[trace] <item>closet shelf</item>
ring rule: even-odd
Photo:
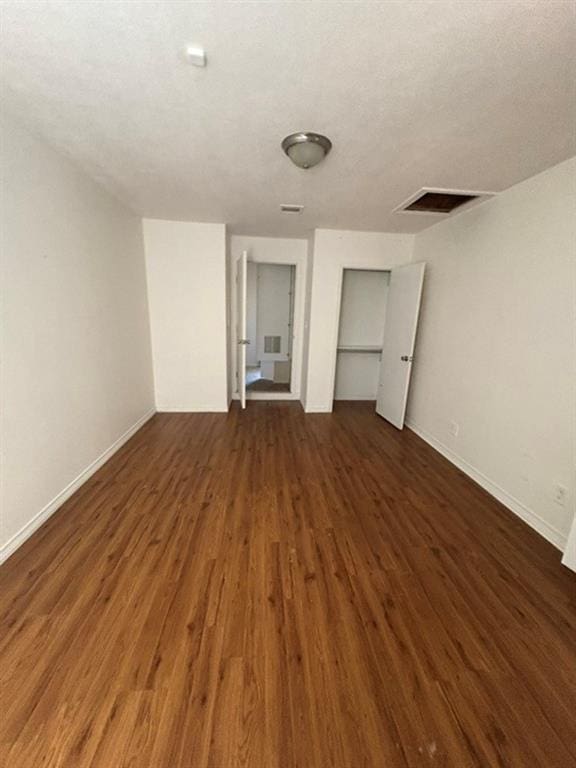
[[[340,352],[380,353],[382,352],[382,347],[378,346],[364,345],[340,345],[337,347],[337,351]]]

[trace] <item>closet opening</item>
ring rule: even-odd
[[[295,266],[291,265],[248,261],[246,267],[246,372],[246,392],[248,396],[252,393],[290,393],[292,372],[295,280]]]
[[[345,268],[343,272],[337,345],[334,400],[376,401],[377,397],[381,371],[381,363],[388,292],[390,281],[390,271]]]
[[[400,430],[404,426],[424,276],[425,263],[411,263],[384,270],[345,268],[342,273],[339,320],[334,375],[334,400],[357,400],[375,401],[375,412]]]

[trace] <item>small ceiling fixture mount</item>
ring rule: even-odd
[[[201,68],[206,67],[206,56],[205,51],[203,48],[196,46],[188,46],[186,50],[186,55],[188,62],[194,66]]]
[[[331,141],[325,136],[311,132],[299,132],[287,136],[282,142],[282,149],[296,166],[303,169],[308,169],[320,163],[329,153],[332,147]]]

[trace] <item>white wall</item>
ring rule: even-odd
[[[386,305],[389,281],[389,273],[370,270],[354,270],[346,269],[343,276],[338,341],[338,346],[367,346],[382,347],[384,330]],[[376,400],[379,380],[381,354],[375,353],[339,351],[337,357],[334,399],[346,400]]]
[[[306,283],[308,252],[308,241],[303,239],[238,236],[233,235],[230,239],[229,256],[232,279],[235,280],[236,260],[244,250],[248,251],[248,259],[260,263],[285,264],[296,264],[296,283],[294,313],[294,341],[290,396],[282,394],[283,398],[299,399],[301,395],[302,365],[304,338],[304,326]],[[232,364],[230,369],[232,391],[237,392],[235,377],[236,355],[236,335],[234,329],[231,335],[231,350]],[[231,309],[234,327],[236,308],[235,293],[233,290]]]
[[[375,353],[363,353],[339,352],[337,358],[334,398],[336,400],[359,400],[376,401],[380,369],[380,355]]]
[[[0,559],[5,558],[25,539],[151,414],[154,405],[141,222],[48,145],[6,121],[0,128],[3,177],[1,223],[1,398]]]
[[[144,228],[156,401],[158,411],[226,411],[228,406],[227,373],[227,313],[226,236],[224,224],[209,224],[145,219]]]
[[[336,357],[342,277],[344,268],[386,270],[411,260],[414,239],[414,235],[317,229],[314,236],[314,242],[307,365],[307,378],[304,405],[306,412],[328,412],[332,410],[335,383]]]
[[[383,271],[345,269],[343,278],[338,341],[339,345],[370,345],[377,346],[383,343],[386,303],[389,281],[389,272]]]
[[[514,187],[485,204],[439,224],[416,237],[415,260],[428,262],[407,423],[559,547],[564,545],[573,514],[575,453],[576,403],[575,295],[576,243],[575,189],[576,161],[572,159]],[[566,486],[569,496],[564,507],[552,501],[555,482]],[[450,435],[450,422],[460,425],[458,437]]]

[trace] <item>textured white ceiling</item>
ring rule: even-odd
[[[395,207],[422,186],[499,191],[576,153],[574,70],[576,43],[573,2],[520,0],[345,2],[79,2],[2,2],[1,88],[7,109],[59,147],[142,216],[228,223],[236,233],[300,237],[314,227],[415,232],[437,221],[436,217],[391,213]],[[280,150],[282,137],[299,129],[326,133],[335,144],[326,162],[307,172],[294,167]],[[203,70],[188,65],[183,52],[189,43],[205,47],[209,65]],[[298,217],[279,213],[280,203],[303,203],[306,211]]]

